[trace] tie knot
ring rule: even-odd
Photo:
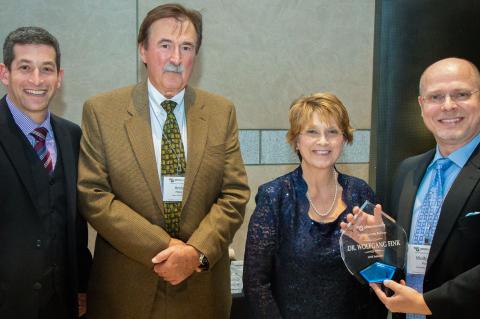
[[[161,105],[167,113],[168,113],[172,112],[175,108],[177,104],[175,101],[170,100],[166,100],[162,102]]]
[[[42,127],[39,127],[35,129],[30,133],[34,138],[35,140],[40,141],[45,141],[48,131],[46,128]]]
[[[445,171],[449,168],[452,163],[452,161],[448,158],[440,158],[436,161],[435,166],[436,164],[436,169],[440,171],[440,172],[444,172]]]

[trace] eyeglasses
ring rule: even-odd
[[[318,139],[325,135],[325,140],[330,140],[337,137],[342,136],[342,132],[334,128],[330,129],[328,129],[323,132],[315,129],[307,129],[299,134],[307,137],[311,139]]]
[[[480,89],[476,89],[478,90],[472,91],[461,90],[448,93],[435,93],[429,94],[425,96],[422,96],[422,98],[426,103],[434,105],[440,105],[445,103],[447,95],[448,95],[453,102],[464,102],[469,100],[473,94],[474,94],[480,91]]]

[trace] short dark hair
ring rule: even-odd
[[[61,55],[59,45],[57,39],[51,34],[46,30],[39,27],[30,26],[26,27],[21,27],[9,33],[4,42],[3,49],[3,62],[10,71],[11,65],[15,57],[14,54],[14,47],[17,43],[21,45],[27,44],[46,45],[54,48],[56,56],[55,61],[58,73],[60,70],[60,59]]]
[[[174,18],[177,20],[182,22],[188,20],[192,23],[195,29],[197,36],[196,52],[198,55],[202,40],[202,16],[200,12],[196,10],[186,8],[179,4],[172,3],[168,4],[164,4],[156,7],[148,12],[141,25],[139,31],[137,42],[138,45],[142,44],[146,50],[148,47],[149,32],[152,24],[156,21],[165,18]]]

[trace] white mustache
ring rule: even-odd
[[[164,71],[169,72],[182,73],[184,70],[184,68],[182,64],[177,65],[170,63],[169,63],[165,65],[163,69]]]

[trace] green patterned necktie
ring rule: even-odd
[[[162,176],[184,176],[186,164],[184,150],[179,127],[173,112],[177,104],[173,101],[169,100],[164,100],[161,105],[167,113],[167,118],[164,124],[162,136],[161,159],[161,166]],[[182,206],[182,202],[164,202],[164,214],[166,231],[173,237],[177,237],[179,232],[180,214]]]

